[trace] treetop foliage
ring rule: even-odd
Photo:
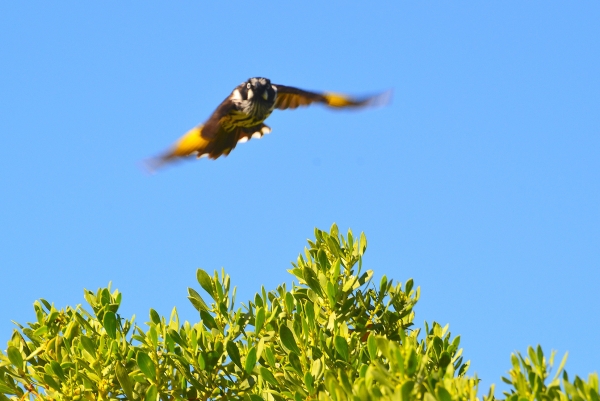
[[[468,374],[469,362],[463,359],[459,336],[452,336],[448,329],[435,322],[425,325],[423,330],[414,327],[414,309],[421,293],[410,278],[403,284],[383,276],[378,284],[373,282],[373,271],[362,269],[362,257],[368,245],[364,233],[355,238],[351,231],[341,236],[335,224],[328,232],[315,229],[315,238],[288,271],[299,281],[288,288],[285,283],[270,292],[263,288],[250,300],[237,307],[229,276],[223,271],[211,275],[201,269],[197,269],[197,280],[205,295],[188,287],[188,298],[199,313],[199,322],[180,322],[175,307],[168,319],[151,308],[148,321],[141,326],[118,314],[123,295],[109,286],[94,291],[84,290],[84,296],[90,310],[79,305],[58,310],[44,298],[34,303],[36,321],[15,329],[5,351],[0,353],[0,400],[34,399],[47,400],[242,400],[251,401],[311,400],[409,400],[442,401],[478,399],[478,378]],[[526,357],[517,352],[511,356],[512,367],[503,380],[512,387],[504,395],[507,400],[600,400],[597,374],[590,375],[587,381],[578,377],[571,381],[564,369],[566,355],[550,380],[550,371],[554,363],[554,353],[546,358],[540,346],[528,349]],[[483,400],[494,399],[493,385]]]

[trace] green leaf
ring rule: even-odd
[[[365,235],[364,232],[361,232],[359,243],[359,254],[362,255],[366,251],[367,245],[367,240]]]
[[[528,347],[528,354],[531,361],[534,366],[539,365],[537,358],[537,356],[533,348],[532,346]]]
[[[251,400],[252,401],[266,401],[263,398],[257,395],[253,394],[249,395],[249,396]]]
[[[560,364],[557,370],[554,378],[552,381],[556,380],[559,376],[565,365],[568,357],[568,352],[566,352],[562,359]]]
[[[16,395],[16,391],[12,388],[5,384],[0,381],[0,399],[4,401],[4,400],[9,401],[9,398],[6,397],[2,399],[1,397],[6,394],[7,395]]]
[[[147,401],[157,401],[158,393],[156,385],[152,384],[151,387],[150,385],[146,391],[146,394],[144,400]]]
[[[198,311],[203,310],[208,311],[209,309],[208,307],[198,292],[197,292],[192,288],[188,288],[188,294],[189,294],[188,298],[192,304]]]
[[[256,309],[255,326],[255,333],[258,334],[261,330],[263,327],[265,320],[265,311],[263,307],[259,307]]]
[[[214,295],[213,283],[211,278],[208,274],[208,273],[201,269],[197,269],[197,280],[201,286],[213,299],[214,300],[216,300],[215,293]]]
[[[133,389],[132,384],[128,375],[127,370],[120,362],[117,362],[115,370],[117,378],[125,394],[129,400],[133,400]]]
[[[377,346],[376,339],[374,335],[369,335],[367,340],[367,344],[369,355],[371,360],[375,360],[377,356]]]
[[[48,374],[44,374],[44,382],[49,386],[55,390],[58,391],[61,389],[60,385]]]
[[[292,313],[294,309],[294,304],[295,304],[293,295],[289,292],[288,291],[285,295],[285,300],[286,308],[288,313]]]
[[[161,324],[161,320],[159,315],[155,310],[151,308],[150,311],[150,318],[152,322],[156,325],[160,325]]]
[[[288,357],[290,364],[294,370],[298,373],[299,376],[302,376],[303,372],[302,366],[299,357],[296,353],[290,353]]]
[[[303,267],[303,272],[304,280],[308,286],[310,288],[314,291],[320,296],[323,297],[323,291],[317,278],[314,272],[311,268],[307,267]]]
[[[341,249],[339,244],[338,241],[339,241],[336,234],[335,238],[334,236],[329,236],[327,240],[327,244],[330,251],[334,256],[339,257],[341,253]],[[324,266],[329,266],[329,263],[326,265]]]
[[[48,332],[48,328],[46,325],[42,325],[44,326],[41,326],[37,329],[34,331],[34,335],[38,336],[42,336],[46,334]]]
[[[310,372],[306,371],[304,375],[304,382],[310,394],[313,395],[315,391],[314,384],[314,379]]]
[[[176,343],[185,348],[187,347],[187,344],[176,330],[170,329],[169,328],[168,332],[171,337]]]
[[[88,337],[83,335],[79,337],[81,343],[83,347],[91,356],[95,356],[96,352],[96,348],[94,342]]]
[[[332,305],[332,306],[336,304],[336,288],[334,284],[328,281],[327,284],[326,291],[330,305]]]
[[[51,305],[47,300],[40,298],[40,300],[44,305],[49,312],[51,309]]]
[[[339,231],[338,227],[336,223],[333,223],[331,227],[330,228],[330,235],[333,237],[337,238],[339,235]]]
[[[451,360],[450,354],[446,351],[443,351],[440,356],[439,359],[438,363],[440,367],[444,369],[450,364]]]
[[[415,381],[410,380],[408,381],[407,381],[402,385],[401,390],[402,400],[409,400],[413,398],[410,396],[412,392],[415,385]]]
[[[334,341],[334,345],[336,350],[340,355],[344,361],[348,361],[349,354],[348,351],[348,345],[346,341],[343,337],[336,335]]]
[[[156,381],[156,367],[150,356],[146,353],[140,350],[137,354],[136,361],[138,366],[142,372],[146,377],[150,379],[154,382]]]
[[[427,392],[424,394],[423,401],[436,401],[436,399],[431,393]]]
[[[262,366],[261,365],[259,369],[261,377],[267,382],[271,384],[276,387],[280,386],[279,385],[279,384],[274,376],[271,372],[271,371]]]
[[[440,401],[452,401],[452,399],[451,395],[448,391],[448,390],[443,387],[438,387],[436,391],[437,395],[437,400]]]
[[[282,343],[287,350],[294,352],[298,355],[300,355],[300,351],[297,345],[293,334],[291,330],[283,323],[280,328],[279,333]]]
[[[414,284],[413,279],[410,279],[406,282],[405,287],[405,293],[408,295],[411,291],[413,287]]]
[[[116,339],[116,333],[117,323],[116,314],[113,312],[108,311],[104,314],[103,321],[103,325],[106,331],[108,336],[113,339]]]
[[[201,370],[204,370],[206,367],[206,363],[207,357],[204,351],[198,354],[198,364]]]
[[[323,364],[321,360],[322,359],[314,359],[312,363],[311,370],[310,372],[312,376],[318,380],[319,380],[324,370]]]
[[[537,355],[540,367],[543,368],[543,360],[544,358],[542,349],[540,345],[538,344],[536,351],[537,351]]]
[[[50,364],[52,370],[56,376],[58,376],[61,381],[65,381],[67,379],[66,378],[62,369],[61,365],[56,361],[51,361]]]
[[[12,346],[9,346],[7,350],[8,357],[11,363],[17,367],[17,368],[22,369],[23,367],[23,358],[20,351],[16,347]]]
[[[307,303],[306,301],[305,308],[304,307],[308,321],[309,326],[312,330],[315,326],[315,316],[314,305],[312,302],[308,301]]]
[[[330,267],[330,265],[326,254],[324,250],[320,249],[318,252],[317,257],[318,263],[321,271],[328,271]]]
[[[249,351],[246,357],[245,366],[244,370],[245,370],[247,374],[250,374],[253,370],[256,364],[257,360],[257,355],[256,348],[252,347]]]
[[[201,309],[200,314],[201,318],[204,325],[209,329],[218,329],[218,328],[217,324],[212,315],[208,312]]]
[[[383,275],[380,281],[380,293],[383,294],[384,294],[387,289],[387,287],[388,281],[386,276],[384,275]]]
[[[240,353],[238,348],[234,341],[229,341],[227,344],[226,348],[227,352],[228,355],[235,364],[241,369],[243,369],[241,362]]]

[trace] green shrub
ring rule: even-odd
[[[181,324],[175,308],[167,320],[151,308],[148,322],[142,327],[118,314],[122,293],[109,287],[83,293],[91,311],[79,306],[58,310],[44,299],[34,302],[36,321],[15,330],[5,352],[0,353],[0,399],[111,400],[213,400],[242,399],[250,401],[312,400],[477,400],[478,379],[467,374],[469,362],[463,360],[459,337],[453,337],[446,326],[426,323],[423,331],[413,328],[414,308],[420,293],[411,280],[398,284],[384,276],[378,284],[372,283],[373,271],[363,271],[361,261],[367,245],[364,233],[355,239],[350,230],[344,238],[334,224],[329,233],[315,229],[315,238],[289,271],[300,283],[289,288],[284,284],[269,293],[264,288],[241,307],[235,306],[235,291],[224,271],[210,275],[199,268],[196,278],[209,299],[189,287],[189,299],[199,313],[200,322]],[[529,348],[527,358],[513,354],[509,378],[502,379],[513,387],[505,396],[510,400],[599,400],[597,375],[592,375],[585,381],[577,377],[571,383],[563,369],[566,355],[554,377],[548,382],[554,354],[547,360],[540,348]],[[493,387],[484,399],[493,399]]]

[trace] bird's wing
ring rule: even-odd
[[[222,124],[222,119],[226,117],[231,111],[235,109],[235,105],[230,95],[221,103],[204,124],[203,128],[201,131],[201,136],[206,139],[212,140],[223,133]]]
[[[204,125],[200,125],[191,129],[185,134],[167,151],[160,155],[145,161],[145,167],[150,172],[154,172],[164,165],[177,159],[197,154],[199,157],[206,154],[206,150],[210,147],[211,140],[205,139],[202,135]]]
[[[391,91],[384,92],[373,96],[369,96],[358,98],[353,98],[346,95],[333,93],[320,93],[307,91],[300,89],[282,85],[276,84],[274,85],[277,89],[277,97],[275,103],[275,108],[283,110],[289,108],[294,109],[300,106],[307,106],[313,103],[320,103],[335,108],[356,107],[382,105],[388,102],[391,95]]]
[[[204,124],[199,125],[193,128],[186,133],[167,151],[161,155],[150,159],[144,163],[149,171],[154,171],[166,164],[178,158],[194,155],[198,157],[208,156],[212,158],[217,158],[221,153],[214,157],[214,143],[216,138],[224,138],[233,133],[229,133],[224,130],[222,125],[222,121],[235,107],[230,95],[221,103]]]
[[[252,127],[237,127],[232,131],[226,131],[220,128],[213,140],[205,139],[203,134],[207,125],[200,125],[190,130],[179,139],[170,150],[157,157],[147,160],[145,164],[147,169],[152,172],[166,164],[177,159],[194,155],[198,158],[205,157],[212,159],[216,159],[223,155],[226,156],[236,147],[238,143],[243,143],[253,138],[259,138],[271,132],[271,128],[264,124],[260,124]]]

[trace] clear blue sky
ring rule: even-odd
[[[71,1],[53,4],[10,2],[0,3],[0,261],[2,288],[0,295],[0,339],[3,349],[15,322],[34,321],[32,302],[41,296],[61,307],[83,303],[83,288],[95,289],[110,282],[124,293],[122,313],[146,322],[150,306],[167,315],[175,305],[184,319],[198,319],[186,296],[186,287],[196,286],[195,269],[226,269],[238,287],[239,301],[251,297],[263,283],[269,289],[293,279],[286,271],[316,227],[327,228],[335,221],[342,230],[365,231],[370,242],[364,265],[403,283],[412,276],[422,292],[416,319],[450,324],[452,333],[461,335],[465,354],[486,389],[510,368],[509,353],[540,343],[547,350],[569,351],[568,373],[585,375],[600,368],[600,333],[600,2],[477,2],[247,2],[207,5],[197,2],[106,2],[101,5]],[[279,84],[358,94],[394,88],[391,106],[360,112],[333,112],[320,107],[274,113],[268,121],[273,134],[239,146],[228,158],[186,163],[148,177],[139,167],[140,161],[166,148],[185,131],[204,120],[237,84],[253,76],[264,76]]]

